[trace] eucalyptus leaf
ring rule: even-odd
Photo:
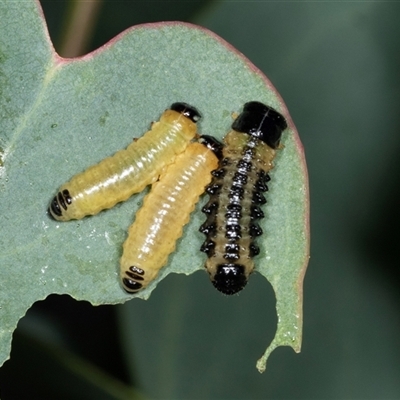
[[[260,225],[269,234],[258,239],[262,253],[256,258],[257,270],[271,282],[277,297],[278,326],[276,337],[256,366],[264,371],[267,356],[276,346],[287,345],[300,352],[302,324],[302,281],[308,260],[308,184],[303,150],[294,126],[282,100],[267,79],[242,55],[213,33],[196,26],[182,23],[163,23],[142,25],[129,29],[95,52],[76,59],[63,59],[56,54],[50,41],[39,4],[33,0],[20,2],[6,0],[0,3],[0,27],[0,208],[2,227],[0,239],[1,284],[0,303],[0,359],[3,363],[9,355],[12,334],[19,320],[33,303],[53,293],[68,294],[78,300],[86,300],[95,305],[123,303],[133,297],[148,298],[160,280],[170,273],[190,274],[204,266],[205,256],[198,250],[205,237],[197,229],[205,218],[200,210],[206,199],[202,198],[185,229],[176,251],[158,277],[147,289],[135,296],[126,295],[118,281],[119,259],[128,228],[141,204],[144,192],[113,208],[82,220],[60,223],[50,220],[46,210],[58,187],[74,175],[129,144],[135,137],[140,137],[172,102],[182,101],[195,105],[204,117],[199,124],[199,131],[221,139],[230,128],[233,112],[240,112],[244,103],[253,100],[265,102],[284,114],[289,123],[270,183],[265,218]]]

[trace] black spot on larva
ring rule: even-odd
[[[223,258],[224,258],[229,261],[238,261],[240,258],[240,248],[239,244],[235,243],[227,243],[225,246],[225,252],[223,256]]]
[[[248,159],[253,159],[253,158],[255,154],[255,149],[250,147],[246,147],[243,152],[243,156],[247,158]]]
[[[229,263],[218,265],[217,270],[213,278],[212,282],[216,289],[220,291],[225,294],[230,295],[237,293],[245,287],[247,283],[247,279],[245,273],[245,269],[244,265]]]
[[[174,111],[176,111],[180,113],[191,120],[191,121],[195,123],[199,121],[201,119],[201,115],[198,110],[194,107],[186,103],[182,102],[176,102],[171,105],[170,109]]]
[[[238,261],[240,257],[237,253],[224,253],[223,258],[227,260],[228,261]]]
[[[225,216],[228,219],[240,219],[242,215],[242,208],[240,205],[236,204],[229,204],[226,211]]]
[[[242,211],[242,206],[239,204],[228,204],[227,207],[228,210],[237,211]]]
[[[225,175],[226,174],[226,170],[222,168],[215,170],[211,172],[212,176],[216,178],[223,178]]]
[[[228,239],[239,239],[242,237],[241,232],[241,226],[236,224],[234,225],[230,225],[226,227],[225,237]]]
[[[241,185],[245,185],[246,184],[248,179],[247,175],[242,173],[238,171],[234,174],[233,179],[234,182]]]
[[[62,194],[66,203],[69,205],[72,203],[72,197],[70,195],[69,191],[66,189],[65,188],[62,192]]]
[[[252,238],[262,235],[263,232],[261,228],[258,224],[252,223],[254,224],[251,224],[249,229],[249,233]]]
[[[202,252],[206,253],[208,257],[210,257],[214,255],[215,249],[215,242],[210,239],[204,242],[200,249]]]
[[[60,192],[59,192],[57,197],[59,205],[63,208],[65,209],[63,210],[67,210],[67,205],[65,201],[64,200],[63,194]]]
[[[261,208],[256,205],[253,205],[252,204],[250,213],[251,219],[260,219],[264,217],[264,213],[261,209]]]
[[[259,178],[255,183],[254,185],[254,189],[259,191],[264,192],[268,191],[268,187],[265,182],[265,179],[263,178]]]
[[[220,163],[220,167],[225,167],[231,164],[233,162],[228,158],[223,158]]]
[[[245,104],[242,112],[232,125],[232,129],[236,131],[246,133],[261,140],[275,150],[279,145],[282,131],[286,129],[287,125],[285,118],[282,115],[272,108],[259,102],[253,101]]]
[[[234,252],[238,253],[240,252],[240,248],[239,244],[235,243],[227,243],[225,246],[225,251],[230,252]]]
[[[252,163],[250,162],[245,161],[242,159],[238,162],[237,167],[238,165],[238,170],[242,173],[250,172],[252,168]]]
[[[253,195],[252,200],[254,204],[265,204],[266,202],[266,200],[263,194],[259,192],[254,192]]]
[[[124,288],[128,293],[133,292],[135,292],[141,289],[142,288],[142,284],[135,281],[131,279],[125,278],[122,279],[122,280],[124,287]]]
[[[261,170],[260,169],[257,173],[257,177],[260,179],[262,179],[266,182],[268,177],[268,180],[270,180],[270,179],[268,175],[265,171]]]
[[[229,198],[230,198],[237,201],[240,199],[241,201],[243,198],[244,190],[242,187],[233,185],[233,186],[230,187],[229,194]]]
[[[210,221],[207,218],[207,221],[200,226],[199,230],[200,232],[205,234],[206,235],[214,235],[216,232],[216,225],[214,220]]]
[[[241,226],[238,223],[238,219],[236,218],[226,218],[226,229],[230,229],[228,228],[236,226],[238,225]],[[236,229],[235,227],[234,229]]]
[[[213,183],[209,185],[208,185],[206,189],[206,192],[211,195],[214,195],[219,193],[222,186],[222,184]]]
[[[218,201],[213,201],[208,203],[202,208],[202,212],[208,215],[213,214],[215,214],[218,208]]]
[[[253,244],[250,244],[250,249],[249,253],[250,257],[252,257],[256,256],[260,253],[260,249],[255,243],[251,243]]]
[[[130,268],[129,266],[129,270],[133,272],[134,273],[141,275],[144,275],[145,271],[144,270],[140,268],[135,266],[131,266]]]

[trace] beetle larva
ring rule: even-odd
[[[123,253],[120,263],[120,274],[123,288],[129,293],[135,293],[144,288],[156,277],[160,269],[166,264],[168,257],[175,249],[177,239],[182,236],[183,226],[189,221],[189,217],[205,188],[211,181],[211,171],[216,169],[218,165],[218,153],[221,153],[221,144],[210,136],[202,136],[202,143],[190,143],[186,151],[177,156],[174,163],[169,165],[158,181],[153,184],[151,190],[144,199],[142,206],[136,214],[135,220],[129,230],[128,237],[123,246]]]
[[[149,184],[153,183],[158,177],[164,167],[172,162],[177,155],[184,151],[190,141],[195,137],[197,130],[196,123],[201,117],[198,111],[193,107],[185,103],[175,103],[163,113],[159,121],[152,124],[151,129],[140,138],[129,145],[126,149],[119,151],[112,156],[89,168],[85,171],[75,176],[68,182],[61,187],[49,206],[49,213],[55,220],[66,221],[73,219],[80,219],[84,216],[98,214],[101,210],[110,208],[119,202],[127,200],[132,194],[140,192]]]
[[[255,238],[262,234],[262,230],[255,220],[265,217],[259,205],[266,203],[263,193],[268,190],[266,183],[270,180],[268,173],[273,167],[273,161],[276,151],[279,146],[282,132],[288,126],[283,116],[273,109],[259,102],[249,102],[244,105],[243,111],[232,125],[232,129],[224,138],[223,156],[220,161],[218,169],[212,172],[213,180],[206,190],[210,197],[208,203],[201,209],[207,216],[206,222],[200,227],[200,231],[208,237],[200,249],[209,256],[205,266],[215,287],[220,291],[229,295],[234,294],[243,289],[254,268],[253,256],[258,255],[260,250],[255,242]]]

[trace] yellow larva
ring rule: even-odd
[[[193,107],[185,103],[175,103],[163,113],[159,121],[152,124],[151,129],[140,138],[132,143],[125,149],[118,152],[111,157],[105,159],[98,164],[75,176],[68,182],[61,187],[49,206],[49,213],[55,220],[66,221],[73,219],[80,219],[88,215],[94,215],[105,209],[113,207],[116,203],[127,200],[132,194],[140,192],[149,184],[153,183],[159,176],[164,167],[174,161],[176,156],[185,150],[190,141],[195,137],[197,130],[196,123],[201,117],[198,111]]]
[[[185,152],[176,157],[175,162],[169,165],[158,181],[152,185],[150,193],[144,198],[143,205],[137,213],[134,222],[129,230],[128,237],[123,246],[123,253],[120,263],[120,275],[123,288],[129,293],[134,293],[146,287],[157,275],[160,269],[166,264],[169,254],[175,250],[177,240],[182,234],[183,226],[189,221],[189,217],[206,186],[211,180],[211,171],[216,169],[218,165],[218,159],[216,155],[221,151],[220,143],[208,136],[202,136],[202,143],[193,143],[188,146]]]

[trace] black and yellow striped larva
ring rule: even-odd
[[[254,268],[252,257],[258,255],[260,251],[254,239],[262,234],[262,230],[255,220],[263,218],[264,214],[260,207],[266,200],[263,193],[268,190],[266,183],[270,180],[268,173],[273,167],[273,159],[280,144],[281,134],[288,127],[283,116],[270,107],[258,102],[249,102],[244,105],[243,111],[232,125],[232,129],[224,138],[223,156],[220,161],[218,169],[212,172],[213,180],[206,190],[210,197],[208,203],[201,209],[207,216],[207,221],[199,228],[207,237],[200,250],[209,255],[205,266],[213,284],[219,291],[229,295],[234,294],[243,289]]]
[[[53,218],[60,221],[67,221],[73,219],[80,219],[84,216],[98,214],[101,210],[110,208],[119,202],[127,200],[132,194],[140,192],[149,184],[153,183],[159,176],[164,167],[172,162],[176,156],[184,151],[191,140],[196,136],[197,128],[196,123],[201,117],[198,111],[193,107],[185,103],[173,103],[170,108],[163,113],[159,121],[152,124],[151,129],[140,138],[129,145],[126,149],[119,151],[112,156],[89,168],[85,171],[75,176],[60,188],[50,205],[48,211]]]
[[[174,163],[169,165],[160,177],[159,181],[153,184],[151,190],[144,199],[142,206],[136,214],[134,223],[130,227],[127,238],[123,246],[123,254],[120,261],[120,273],[122,286],[129,293],[135,293],[145,288],[157,275],[160,269],[166,264],[168,257],[175,249],[177,239],[181,237],[184,225],[188,223],[190,215],[204,190],[211,181],[211,171],[216,169],[218,165],[218,158],[221,154],[221,144],[213,138],[208,136],[202,136],[201,143],[191,143],[184,152],[177,156]]]

